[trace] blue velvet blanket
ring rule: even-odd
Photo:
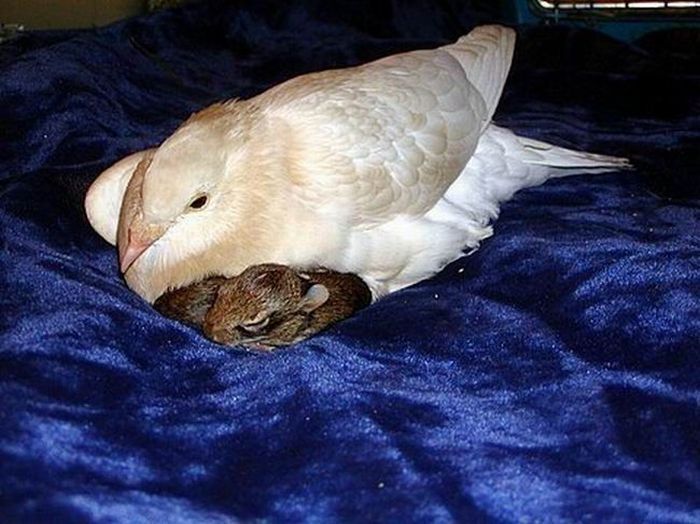
[[[90,229],[81,206],[86,187],[103,169],[130,152],[157,144],[192,112],[222,98],[249,96],[300,73],[363,62],[399,51],[443,44],[495,16],[459,1],[349,1],[310,0],[298,2],[210,2],[139,18],[98,30],[27,34],[0,47],[0,523],[307,521],[408,522],[699,522],[700,514],[700,62],[697,32],[680,30],[649,35],[629,46],[592,31],[560,27],[520,28],[515,62],[495,121],[519,133],[577,149],[632,157],[637,171],[560,179],[520,193],[505,206],[492,236],[477,253],[455,262],[434,278],[390,296],[314,339],[273,354],[251,354],[211,344],[195,331],[162,317],[125,286],[117,267],[116,251]]]

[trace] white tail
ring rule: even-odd
[[[628,159],[624,158],[585,152],[577,151],[557,146],[536,140],[514,135],[522,149],[521,154],[517,156],[527,164],[545,166],[558,169],[558,171],[551,173],[555,176],[565,176],[569,174],[579,174],[632,168],[632,166]],[[559,170],[565,171],[559,174]],[[572,171],[567,173],[567,169]]]
[[[632,167],[627,159],[572,150],[515,135],[512,131],[490,124],[482,136],[476,151],[463,172],[448,190],[443,200],[459,207],[463,213],[480,226],[484,226],[497,217],[501,203],[511,198],[518,190],[544,183],[549,178],[581,174],[608,172]]]

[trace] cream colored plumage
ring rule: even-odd
[[[97,178],[85,199],[89,222],[107,241],[118,244],[121,263],[129,286],[151,303],[166,289],[184,285],[212,274],[234,275],[251,265],[268,261],[308,268],[319,265],[363,276],[377,297],[429,277],[492,233],[488,223],[498,215],[498,205],[520,188],[540,183],[552,176],[613,169],[627,165],[624,159],[571,151],[520,137],[491,123],[510,66],[515,38],[513,30],[498,26],[482,26],[448,47],[399,54],[359,67],[304,75],[279,85],[249,100],[216,104],[192,117],[158,148],[133,154],[110,168]]]

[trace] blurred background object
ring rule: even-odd
[[[509,8],[511,21],[521,24],[562,24],[593,28],[622,40],[631,41],[651,31],[688,26],[697,26],[700,22],[700,0],[629,0],[625,1],[613,0],[511,0],[505,2],[505,7]]]
[[[7,38],[22,30],[43,30],[83,28],[87,28],[106,25],[115,21],[151,11],[180,6],[189,0],[29,0],[0,0],[0,43],[4,33]]]
[[[105,25],[120,19],[140,14],[145,10],[144,0],[1,0],[0,5],[0,23],[7,24],[20,24],[27,30],[37,30],[91,27]]]
[[[147,6],[149,11],[154,11],[168,8],[177,7],[186,3],[193,0],[147,0]]]
[[[593,28],[622,40],[631,41],[651,31],[682,26],[696,26],[700,24],[700,0],[631,0],[625,1],[607,0],[447,0],[454,10],[465,5],[476,11],[490,14],[491,21],[498,21],[510,24],[548,25],[562,24]],[[0,41],[2,41],[2,30],[22,28],[30,30],[81,28],[100,26],[141,13],[180,6],[193,0],[0,0]],[[410,12],[410,2],[405,2],[406,8]]]

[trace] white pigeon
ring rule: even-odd
[[[192,116],[157,148],[132,154],[103,172],[90,187],[85,204],[90,224],[107,241],[118,246],[121,268],[130,287],[150,303],[168,290],[217,274],[233,277],[252,264],[272,262],[303,268],[319,266],[360,275],[369,285],[375,299],[431,276],[493,233],[489,224],[497,217],[500,203],[510,198],[517,190],[542,183],[550,177],[618,169],[629,165],[625,159],[573,151],[522,137],[491,123],[512,59],[516,33],[512,29],[493,25],[479,27],[453,44],[435,49],[397,54],[362,66],[303,75],[285,82],[249,100],[215,104]]]

